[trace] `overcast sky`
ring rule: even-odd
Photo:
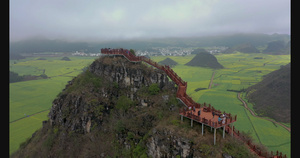
[[[10,41],[14,41],[34,37],[39,37],[52,39],[89,40],[106,40],[123,39],[146,38],[177,37],[199,36],[225,34],[238,33],[277,33],[290,34],[290,0],[10,0]]]

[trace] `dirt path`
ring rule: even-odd
[[[51,108],[44,110],[30,115],[28,115],[24,117],[14,120],[8,123],[13,123],[19,121],[28,117],[36,115],[43,112],[49,111]]]
[[[250,111],[251,114],[255,117],[261,118],[272,122],[277,124],[283,127],[288,131],[289,131],[290,133],[291,129],[282,124],[270,119],[262,117],[257,116],[247,105],[247,103],[240,97],[240,93],[238,93],[237,96],[239,100],[243,103],[245,108]]]
[[[212,89],[211,88],[213,82],[213,80],[215,73],[215,72],[213,72],[210,82],[208,89]]]

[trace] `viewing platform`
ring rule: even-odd
[[[211,129],[214,128],[214,144],[216,144],[216,129],[223,127],[223,138],[225,138],[225,130],[233,136],[234,132],[231,132],[235,130],[234,129],[233,123],[236,122],[237,116],[238,115],[233,116],[229,113],[222,112],[219,110],[214,109],[210,104],[207,108],[204,102],[204,106],[198,103],[196,106],[190,107],[189,108],[185,107],[181,109],[180,108],[179,114],[181,117],[181,121],[183,121],[183,117],[185,117],[189,119],[191,119],[191,127],[193,127],[193,121],[195,121],[202,124],[202,134],[203,136],[203,131],[204,125],[211,127]]]

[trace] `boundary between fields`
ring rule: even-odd
[[[213,81],[215,73],[215,70],[212,75],[208,89],[212,89],[211,88]]]
[[[22,117],[18,119],[14,120],[8,123],[13,123],[20,120],[24,119],[28,117],[33,116],[40,113],[50,110],[52,108],[48,108],[50,109],[43,110],[33,114]]]

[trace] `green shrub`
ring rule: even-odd
[[[115,130],[119,133],[125,130],[125,126],[123,122],[120,120],[116,123]]]
[[[158,84],[154,83],[150,85],[148,89],[148,90],[151,95],[155,95],[158,94],[159,90],[160,91]]]
[[[125,111],[125,112],[133,105],[133,101],[127,97],[123,95],[124,96],[119,97],[116,104],[116,108],[119,110]]]
[[[58,130],[58,127],[54,127],[53,132],[55,134],[57,134]]]
[[[43,143],[43,146],[47,148],[49,151],[51,149],[55,139],[55,135],[53,134],[48,134],[47,138],[46,139]]]
[[[210,146],[206,144],[202,144],[200,147],[200,149],[201,149],[204,156],[206,156],[210,154],[211,154],[211,147]]]
[[[179,120],[171,120],[171,123],[176,126],[179,126],[180,122]]]
[[[105,109],[103,105],[98,105],[100,106],[95,106],[94,109],[94,113],[96,117],[99,117],[103,115],[103,110]]]
[[[134,138],[134,133],[130,132],[128,132],[127,135],[127,139],[129,140]]]
[[[133,153],[133,157],[140,158],[147,158],[146,149],[139,144],[134,148]]]
[[[92,73],[88,70],[87,70],[81,74],[75,79],[73,84],[72,85],[72,86],[67,89],[67,92],[77,91],[81,91],[87,87],[89,85],[95,88],[100,88],[102,85],[102,78]]]

